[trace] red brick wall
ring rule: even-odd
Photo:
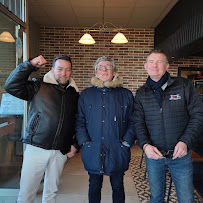
[[[89,86],[91,77],[94,76],[94,70],[93,65],[97,58],[106,55],[107,55],[115,59],[119,75],[123,76],[124,83],[124,87],[128,88],[135,94],[136,89],[146,81],[147,75],[143,67],[147,55],[150,50],[153,49],[154,41],[154,29],[133,29],[122,31],[130,42],[126,44],[112,44],[110,41],[116,33],[112,32],[91,32],[91,34],[97,43],[93,45],[82,45],[77,42],[84,33],[82,29],[76,28],[68,28],[64,27],[60,28],[54,27],[40,27],[40,53],[48,60],[47,68],[41,70],[41,77],[52,67],[52,60],[56,54],[68,54],[71,56],[73,64],[73,73],[72,75],[80,91]],[[177,67],[203,67],[203,58],[197,58],[191,57],[186,59],[182,59],[171,63],[170,73],[175,76],[177,75]]]
[[[194,57],[190,56],[190,57],[180,59],[171,63],[170,66],[173,71],[174,71],[178,68],[176,67],[198,67],[203,68],[203,57]]]

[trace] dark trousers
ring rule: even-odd
[[[115,174],[110,176],[110,181],[112,189],[112,195],[113,203],[124,203],[125,201],[125,195],[123,181],[124,174],[122,173],[120,174]],[[103,180],[103,175],[91,174],[89,172],[89,203],[100,203],[101,199],[101,191]]]

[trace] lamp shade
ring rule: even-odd
[[[119,32],[118,32],[111,41],[113,43],[118,43],[120,44],[124,43],[128,43],[128,41],[126,37],[123,35],[125,34],[123,34]]]
[[[15,40],[11,34],[9,32],[5,31],[6,32],[1,33],[0,37],[0,41],[9,42],[15,42]]]
[[[90,45],[91,44],[95,44],[95,41],[90,34],[86,33],[81,37],[81,40],[80,38],[79,43],[83,44],[87,44]]]

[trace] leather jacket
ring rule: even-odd
[[[77,142],[74,138],[75,134],[75,116],[77,109],[77,103],[79,95],[76,85],[72,78],[70,79],[69,84],[65,89],[58,85],[50,70],[42,79],[35,79],[29,82],[28,78],[32,72],[37,70],[37,68],[32,66],[28,60],[19,65],[10,75],[7,80],[5,84],[5,90],[12,95],[24,100],[28,101],[29,107],[28,118],[28,122],[25,137],[21,139],[25,143],[33,145],[47,150],[52,149],[59,150],[63,153],[61,154],[65,154],[69,151],[72,144],[77,148],[78,148]]]

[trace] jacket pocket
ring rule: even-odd
[[[128,170],[131,154],[130,149],[130,147],[125,146],[119,141],[118,141],[114,143],[116,144],[111,145],[110,158],[110,165],[109,163],[110,171],[111,173],[118,172],[126,172],[124,171]]]
[[[125,105],[119,105],[118,111],[118,115],[119,119],[118,117],[117,128],[117,134],[116,132],[118,140],[122,140],[123,139],[123,135],[125,134],[127,126],[128,126],[127,121],[128,123],[128,115],[129,117],[127,110],[128,112],[128,108],[127,104],[123,104]]]
[[[88,107],[87,117],[86,124],[88,125],[89,124],[90,116],[92,107],[91,103]]]
[[[36,114],[33,119],[30,126],[30,133],[32,137],[35,133],[39,125],[40,119],[41,121],[42,113],[40,112]]]
[[[124,119],[122,120],[126,121],[126,119],[128,107],[127,105],[124,105],[122,106],[124,114]]]
[[[100,147],[93,142],[89,142],[91,143],[85,144],[82,148],[81,153],[81,157],[84,164],[85,170],[86,170],[93,173],[95,172],[99,173],[100,171]]]

